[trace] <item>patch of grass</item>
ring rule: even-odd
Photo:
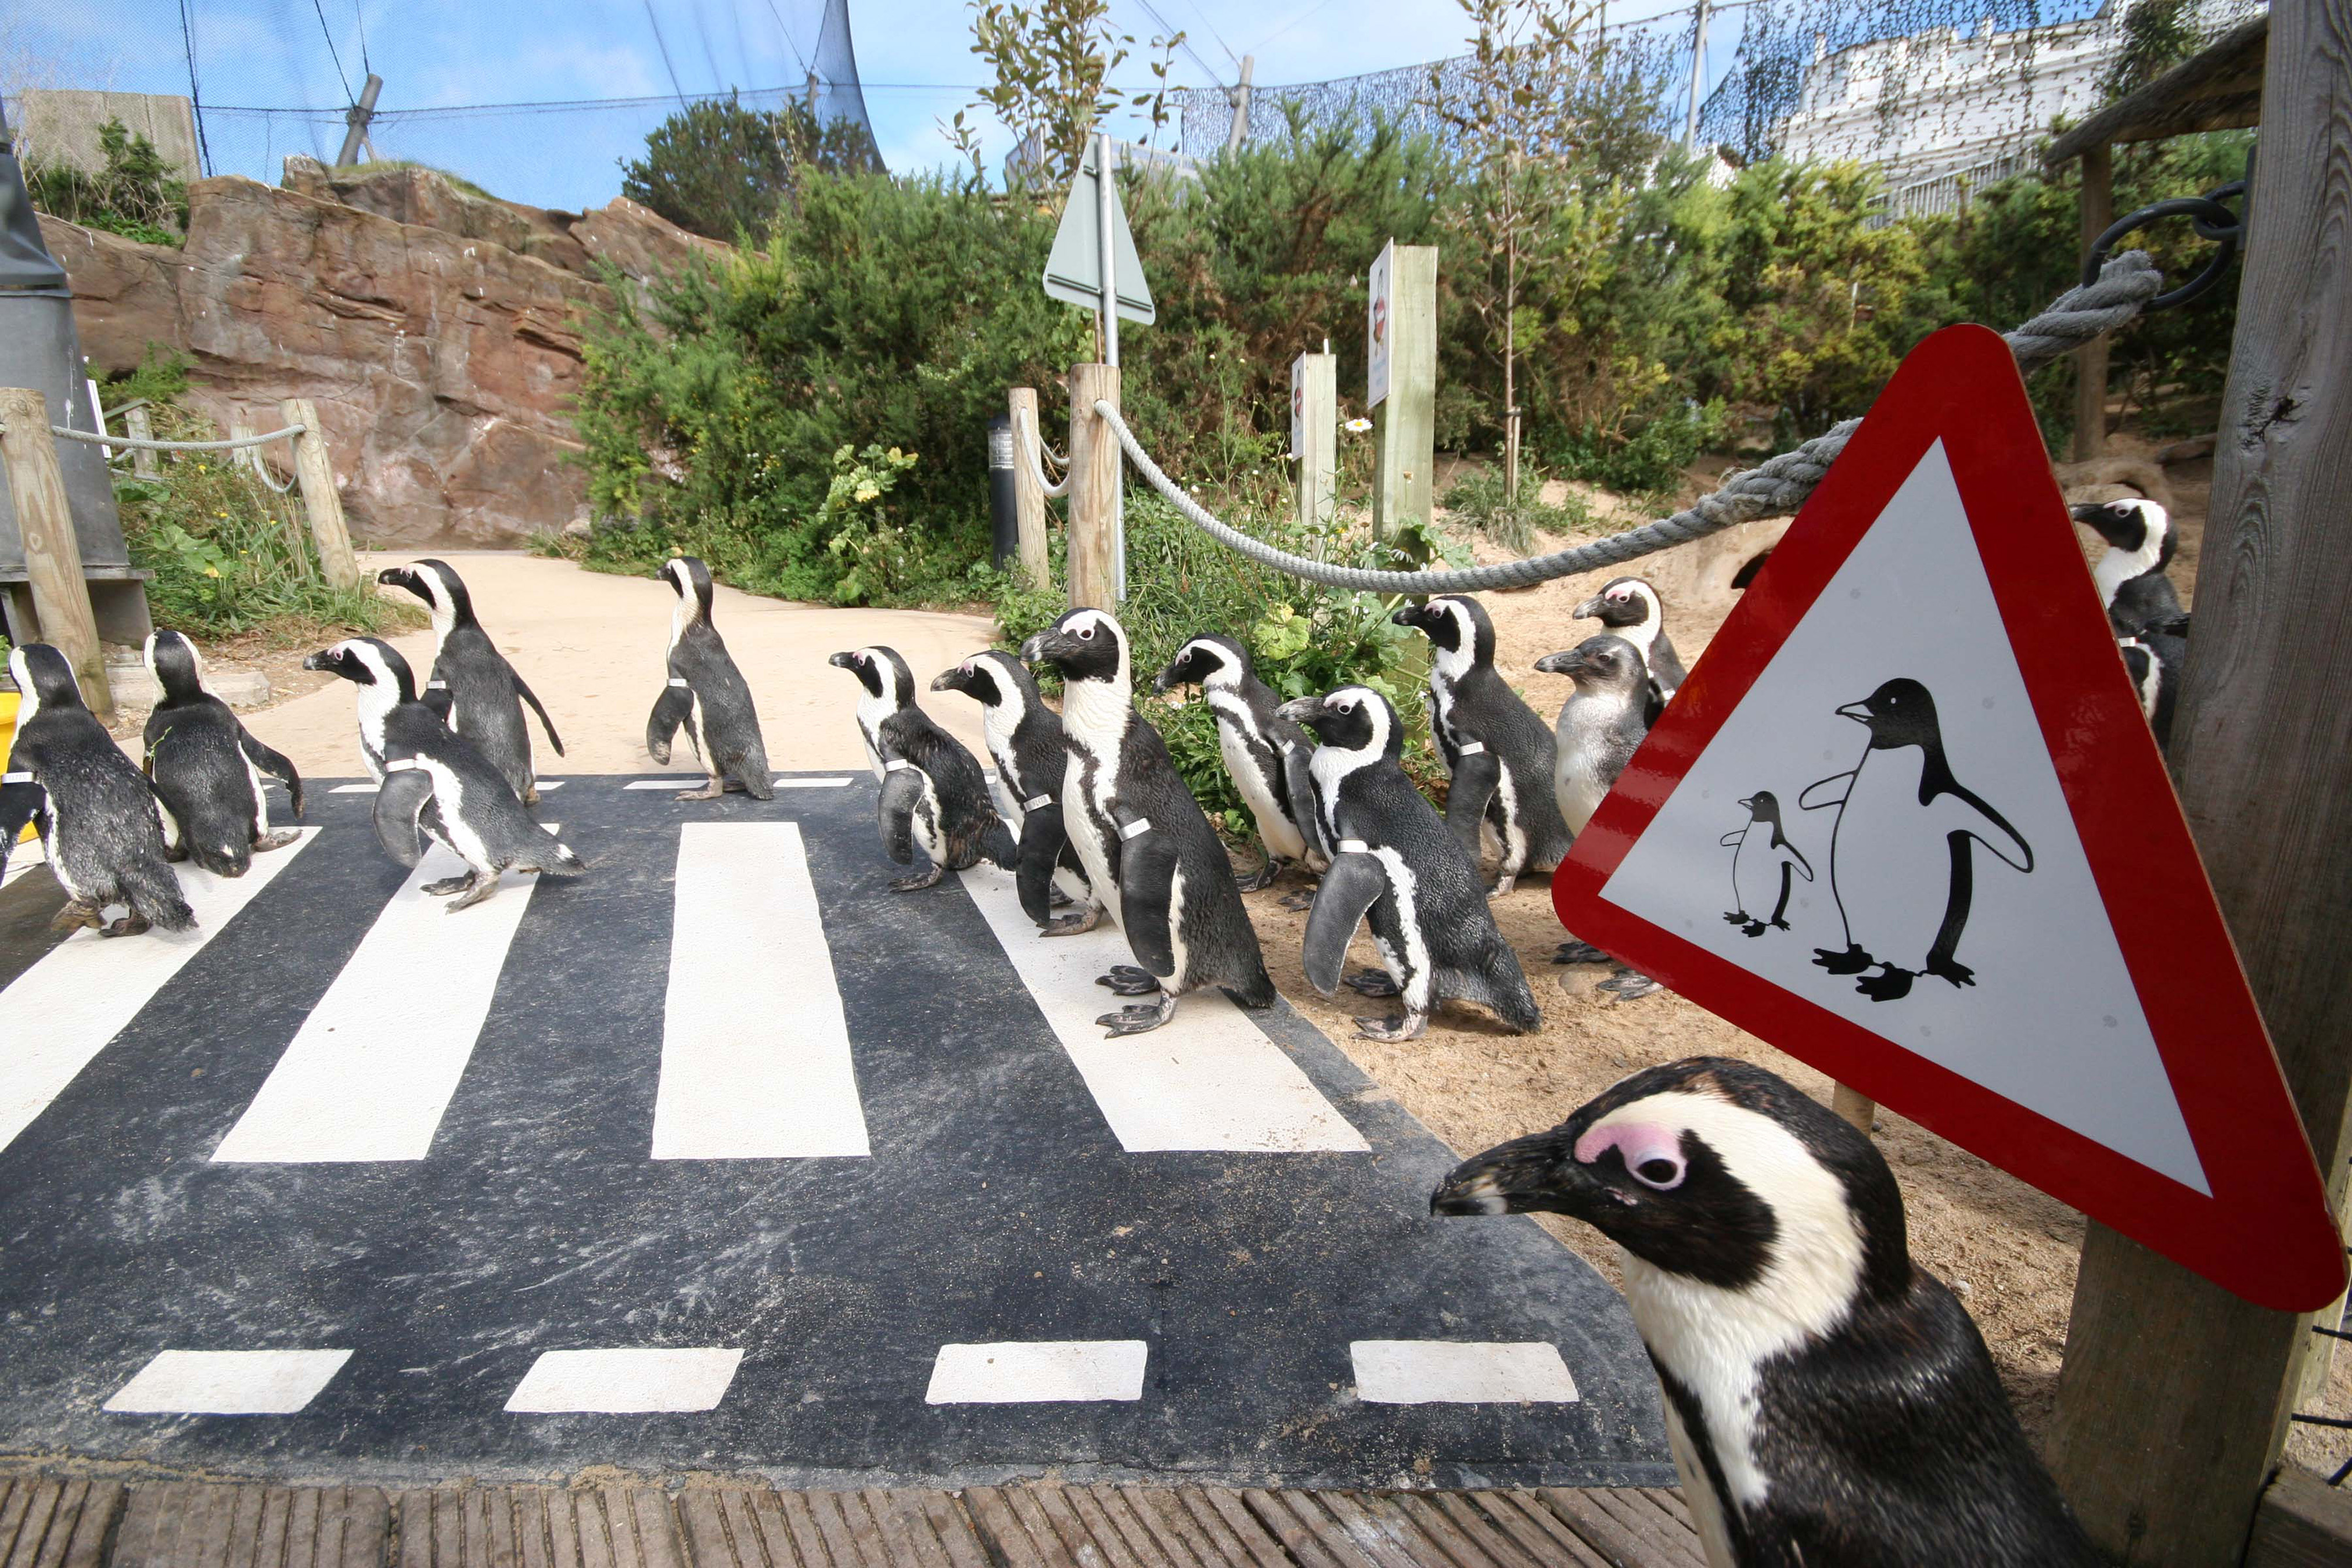
[[[1506,498],[1503,471],[1498,468],[1481,468],[1465,471],[1442,498],[1448,511],[1471,524],[1504,548],[1524,556],[1534,550],[1536,530],[1559,534],[1587,531],[1594,524],[1591,510],[1582,498],[1570,491],[1559,505],[1548,504],[1539,500],[1547,477],[1535,464],[1523,462],[1518,500],[1515,505]]]

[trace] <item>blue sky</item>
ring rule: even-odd
[[[363,30],[368,61],[384,78],[383,110],[640,97],[795,84],[814,42],[823,0],[194,0],[203,97],[209,105],[310,109],[311,119],[215,114],[205,123],[216,168],[272,179],[288,152],[333,153],[345,79],[359,79]],[[1138,89],[1150,82],[1140,58],[1150,37],[1171,26],[1187,31],[1192,52],[1179,53],[1171,79],[1190,86],[1237,79],[1236,56],[1255,54],[1260,84],[1309,81],[1432,60],[1462,51],[1465,25],[1454,0],[1111,0],[1111,18],[1139,43],[1114,80]],[[387,130],[379,151],[449,167],[513,198],[572,208],[600,204],[618,193],[617,160],[636,152],[663,106],[636,109],[412,121]],[[877,139],[892,169],[907,173],[943,164],[952,154],[937,124],[968,102],[983,69],[971,52],[970,14],[958,0],[851,0],[852,30]],[[31,85],[185,92],[176,0],[8,0],[0,26],[0,91]],[[1737,12],[1711,27],[1710,70],[1726,68],[1738,32]],[[1685,0],[1619,0],[1611,21],[1680,8]],[[990,168],[1000,162],[1010,138],[982,116]]]

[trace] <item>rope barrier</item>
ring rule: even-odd
[[[303,434],[307,426],[298,424],[272,432],[246,437],[215,441],[172,441],[90,433],[53,426],[49,428],[55,437],[90,445],[100,445],[129,450],[175,451],[228,451],[255,447]]]
[[[1058,484],[1048,481],[1038,455],[1044,442],[1024,412],[1024,417],[1016,420],[1015,440],[1030,468],[1035,481],[1048,499],[1066,496],[1072,481],[1066,470]]]
[[[1328,587],[1373,593],[1420,595],[1518,588],[1624,563],[1744,522],[1790,514],[1802,506],[1862,420],[1848,419],[1799,447],[1729,476],[1718,489],[1673,516],[1548,555],[1463,569],[1401,571],[1358,568],[1318,562],[1284,551],[1232,528],[1210,513],[1160,469],[1108,401],[1097,401],[1093,410],[1108,423],[1135,467],[1183,516],[1225,547],[1263,564]],[[2146,309],[2162,289],[2162,274],[2146,252],[2134,250],[2109,259],[2095,282],[2068,289],[2042,312],[2005,336],[2022,374],[2031,373],[2127,323]]]

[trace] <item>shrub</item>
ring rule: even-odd
[[[95,175],[66,163],[33,165],[25,172],[34,205],[59,218],[146,243],[177,247],[183,244],[189,213],[186,183],[175,174],[146,135],[131,133],[120,120],[110,120],[99,130],[105,166]]]

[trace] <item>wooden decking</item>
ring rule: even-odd
[[[410,1490],[26,1478],[0,1479],[0,1568],[1705,1568],[1679,1494],[1661,1489],[1365,1492],[1035,1485],[939,1490],[786,1491],[742,1488],[453,1487]]]

